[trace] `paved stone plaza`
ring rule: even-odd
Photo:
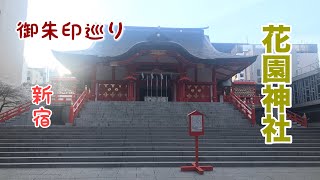
[[[0,169],[0,179],[3,180],[45,180],[49,179],[68,180],[84,179],[101,180],[135,180],[133,179],[140,180],[194,180],[320,180],[320,167],[314,168],[217,168],[211,172],[207,172],[203,175],[199,175],[194,172],[180,172],[180,168],[35,168],[29,169],[25,168],[15,169]]]

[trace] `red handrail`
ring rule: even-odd
[[[307,127],[308,123],[307,122],[307,117],[304,117],[292,112],[288,110],[286,110],[287,118],[288,119],[290,120],[298,123],[305,127]]]
[[[252,101],[251,100],[249,101],[246,99],[242,100],[237,96],[233,93],[231,92],[229,96],[224,96],[224,100],[233,103],[238,110],[245,114],[246,117],[254,123],[254,120],[248,115],[250,110],[252,111],[248,104],[252,105]],[[287,108],[286,112],[287,116],[287,119],[298,123],[305,127],[308,127],[307,118],[299,115],[295,113],[290,111]],[[253,96],[253,101],[254,105],[258,105],[262,103],[260,102],[263,97],[261,96],[255,96],[254,98]],[[243,108],[241,109],[239,105],[240,104],[242,104]],[[255,113],[254,115],[251,116],[255,116]],[[243,105],[244,104],[246,105]]]
[[[239,111],[243,113],[248,120],[249,120],[253,127],[256,123],[255,109],[253,106],[252,108],[250,107],[238,97],[232,92],[231,92],[229,96],[229,102],[231,102]]]
[[[20,115],[25,112],[30,110],[31,104],[31,102],[27,102],[11,109],[0,114],[0,122],[3,122],[12,118],[16,116]]]
[[[78,114],[80,110],[83,106],[84,104],[88,99],[90,95],[89,96],[89,91],[87,90],[85,90],[80,96],[75,103],[71,106],[70,106],[69,123],[74,124],[74,119]]]
[[[287,119],[298,123],[305,127],[307,127],[307,118],[305,117],[303,117],[293,112],[288,110],[289,109],[286,109],[286,113]],[[257,101],[255,101],[260,103],[260,100],[264,97],[256,97]]]

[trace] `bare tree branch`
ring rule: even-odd
[[[26,100],[30,99],[31,92],[30,88],[31,87],[26,84],[16,87],[14,87],[10,85],[0,81],[0,112],[9,107],[14,107],[22,103],[28,101]]]

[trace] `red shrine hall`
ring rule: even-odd
[[[77,51],[69,51],[65,52],[57,51],[53,52],[57,59],[67,68],[71,71],[74,76],[90,89],[92,100],[103,101],[157,101],[162,102],[171,101],[194,102],[216,102],[221,101],[224,90],[224,85],[228,83],[232,76],[246,68],[256,60],[256,56],[238,56],[217,51],[212,45],[208,36],[204,35],[204,28],[171,28],[149,27],[126,27],[120,40],[115,41],[112,36],[105,36],[104,40],[96,42],[88,49]]]

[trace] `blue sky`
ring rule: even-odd
[[[270,23],[283,23],[292,25],[291,43],[313,43],[320,44],[320,1],[314,0],[251,0],[169,0],[134,0],[136,1],[128,0],[72,0],[68,1],[62,0],[49,1],[39,0],[29,0],[28,17],[28,22],[40,22],[52,20],[58,24],[63,24],[69,21],[77,23],[98,23],[114,21],[115,22],[122,21],[124,25],[135,26],[187,27],[210,27],[205,32],[210,38],[212,42],[242,42],[259,43],[264,36],[260,28],[263,25]],[[50,49],[66,50],[87,48],[92,42],[84,39],[79,39],[76,41],[70,41],[65,39],[61,39],[53,41],[35,39],[27,42],[26,53],[26,58],[30,66],[46,64],[50,61],[52,65],[57,65],[51,54]],[[47,60],[43,60],[43,56],[47,56]],[[41,52],[39,55],[39,48],[43,49]]]

